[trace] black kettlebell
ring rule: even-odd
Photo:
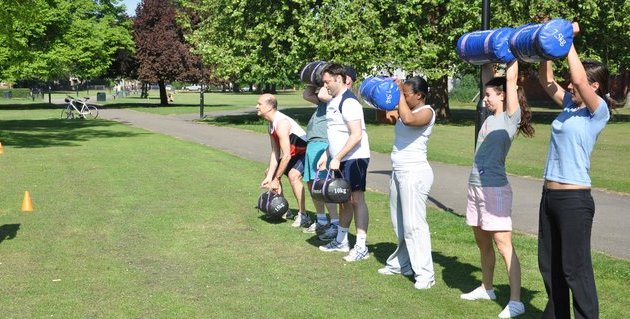
[[[280,219],[288,211],[289,207],[287,200],[280,194],[270,190],[269,191],[261,193],[258,199],[258,203],[257,207],[260,211],[264,213],[268,219]]]
[[[351,186],[349,182],[343,178],[343,176],[339,171],[340,177],[335,176],[338,171],[328,170],[326,178],[321,183],[321,187],[320,187],[324,202],[333,203],[346,203],[350,199],[351,193]]]

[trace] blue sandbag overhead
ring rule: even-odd
[[[400,91],[394,79],[385,77],[367,77],[362,83],[359,89],[359,92],[364,101],[370,106],[379,109],[388,111],[396,108],[400,98]]]
[[[512,53],[521,61],[532,63],[563,58],[567,56],[572,44],[573,38],[573,27],[571,22],[563,19],[554,19],[541,24],[530,24],[519,27],[512,35],[509,42]]]
[[[499,28],[491,30],[476,31],[464,34],[458,39],[456,49],[457,53],[462,60],[475,65],[480,65],[488,63],[507,63],[513,61],[515,57],[510,50],[509,39],[516,30],[512,28]]]

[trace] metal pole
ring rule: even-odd
[[[204,117],[204,85],[202,81],[200,84],[200,119],[203,119]]]
[[[482,72],[480,72],[479,91],[479,99],[476,108],[475,128],[475,132],[474,139],[475,143],[474,145],[476,150],[477,140],[478,134],[480,130],[482,124],[485,120],[487,116],[487,112],[483,105],[483,96],[486,94],[483,91],[483,85]],[[490,0],[483,0],[482,3],[481,19],[482,21],[482,30],[489,30],[490,10]]]

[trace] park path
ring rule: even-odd
[[[268,137],[262,134],[226,127],[221,127],[193,122],[200,117],[194,114],[164,116],[124,109],[100,109],[99,117],[124,123],[136,127],[209,146],[253,161],[268,162],[269,146]],[[592,238],[592,248],[610,255],[625,259],[630,259],[630,196],[597,190],[592,191],[596,207]],[[429,199],[433,205],[443,210],[460,215],[465,214],[467,183],[470,167],[465,167],[431,162],[435,176]],[[514,193],[513,208],[513,222],[515,230],[536,236],[538,229],[538,207],[542,189],[542,180],[515,176],[508,176]],[[389,176],[391,169],[390,155],[372,152],[368,172],[368,189],[384,193],[389,193]],[[215,116],[235,114],[242,114],[243,110],[224,113],[209,113],[209,116]]]

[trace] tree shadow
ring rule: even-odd
[[[117,138],[135,136],[145,133],[119,132],[103,129],[119,123],[111,121],[74,119],[72,120],[50,119],[44,119],[40,120],[0,120],[2,143],[17,148],[38,148],[58,146],[78,146],[83,142],[95,139],[108,138]]]
[[[481,271],[480,267],[458,261],[458,257],[445,255],[438,251],[433,251],[432,255],[434,263],[439,264],[442,268],[442,279],[447,286],[458,290],[462,293],[467,293],[480,286],[479,280],[472,274]],[[536,294],[540,293],[540,291],[521,287],[521,300],[525,305],[528,317],[539,318],[542,313],[541,309],[534,307],[531,303]],[[495,302],[502,307],[508,303],[510,294],[510,287],[505,283],[500,285],[494,285],[495,292],[497,296]]]
[[[0,243],[6,240],[10,240],[15,238],[20,227],[20,224],[5,224],[1,226],[0,227]]]
[[[31,110],[54,109],[59,109],[61,112],[61,106],[57,104],[41,103],[29,103],[19,104],[15,103],[17,104],[0,104],[0,110]]]

